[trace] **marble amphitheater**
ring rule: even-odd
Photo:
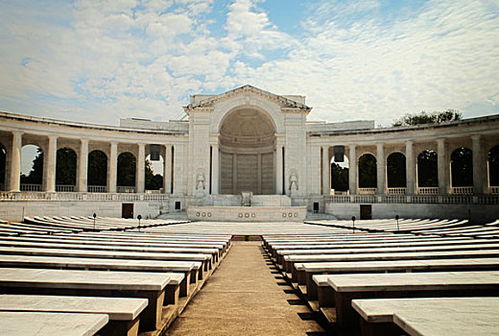
[[[278,95],[247,85],[216,95],[194,95],[184,110],[187,118],[162,122],[133,118],[120,120],[119,126],[82,123],[0,112],[0,335],[447,335],[498,335],[499,290],[499,115],[413,126],[375,127],[374,121],[322,122],[306,120],[311,110],[302,95]],[[36,174],[24,174],[25,146],[37,147]],[[161,183],[152,189],[147,173],[151,162],[162,168]],[[62,162],[62,153],[73,159]]]

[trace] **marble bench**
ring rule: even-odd
[[[8,311],[15,312],[47,312],[68,313],[105,314],[109,316],[109,321],[99,333],[110,336],[136,336],[138,332],[141,312],[145,309],[148,303],[147,299],[129,298],[122,298],[63,296],[29,295],[0,295],[0,312]]]
[[[485,270],[499,270],[499,258],[466,258],[464,259],[440,259],[418,260],[369,261],[309,263],[297,264],[299,284],[303,282],[306,284],[306,294],[308,300],[317,300],[319,292],[318,282],[321,282],[321,291],[329,289],[326,280],[328,274],[378,273],[397,272],[425,272],[448,271]],[[316,279],[319,275],[323,276]]]
[[[96,270],[129,271],[160,272],[182,272],[185,277],[180,286],[180,296],[187,296],[189,293],[189,284],[197,282],[202,266],[202,262],[180,261],[142,260],[87,258],[50,256],[24,255],[6,255],[0,254],[0,267],[17,267],[40,268],[73,269]]]
[[[409,260],[422,259],[426,260],[433,259],[452,259],[475,258],[499,258],[499,249],[497,250],[478,250],[434,251],[412,252],[398,252],[376,253],[350,254],[321,255],[307,259],[307,262],[344,262],[367,261],[381,261],[404,260]],[[298,272],[296,268],[297,262],[290,260],[294,260],[294,256],[289,256],[288,261],[294,265],[291,270],[292,276],[292,280],[296,283],[298,280]]]
[[[53,336],[57,335],[72,336],[90,336],[94,335],[108,323],[109,317],[105,314],[80,314],[58,313],[17,312],[0,312],[0,335],[17,336],[35,335],[38,336]]]
[[[25,247],[47,248],[60,249],[73,249],[90,250],[113,251],[134,252],[157,253],[199,253],[212,255],[213,261],[211,262],[215,263],[218,261],[219,253],[219,249],[207,248],[188,248],[184,247],[166,248],[144,247],[138,247],[128,246],[124,244],[119,246],[111,246],[104,243],[91,245],[78,244],[51,243],[18,241],[8,240],[0,240],[0,246]]]
[[[120,259],[147,260],[180,261],[199,261],[203,263],[202,271],[209,271],[212,267],[211,261],[213,256],[207,254],[167,253],[150,253],[140,252],[136,253],[127,251],[108,251],[92,250],[70,249],[52,249],[42,248],[20,247],[4,247],[0,246],[0,254],[30,255],[39,256],[51,256],[72,257],[95,258]],[[203,277],[203,272],[199,271],[199,276],[201,280]]]
[[[466,336],[470,335],[485,336],[496,334],[499,329],[499,298],[493,297],[462,297],[458,298],[432,298],[382,299],[352,300],[352,306],[361,317],[361,334],[365,336],[391,336],[400,335],[405,332],[411,335],[445,335]]]
[[[490,250],[494,249],[499,250],[499,243],[475,243],[473,244],[453,244],[425,246],[399,246],[401,247],[380,245],[376,247],[350,248],[344,247],[321,249],[304,249],[282,250],[277,250],[277,262],[286,268],[286,255],[311,255],[334,254],[354,254],[377,253],[406,252],[418,252],[455,251],[478,250],[476,249],[486,250]]]
[[[141,317],[140,330],[155,330],[161,322],[162,307],[165,300],[165,289],[171,279],[168,274],[145,272],[84,271],[10,268],[2,268],[0,274],[0,293],[9,294],[37,294],[60,295],[96,296],[136,297],[149,299],[148,304]]]
[[[439,272],[425,273],[353,274],[328,275],[327,281],[334,291],[333,305],[336,311],[336,325],[340,335],[358,335],[360,332],[358,316],[352,306],[352,300],[366,298],[437,297],[482,296],[497,296],[499,292],[499,271],[466,272]]]

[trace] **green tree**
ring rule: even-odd
[[[489,166],[490,178],[489,178],[491,187],[492,186],[499,186],[499,145],[496,145],[489,151],[488,156]]]
[[[154,174],[154,173],[151,167],[151,163],[149,160],[145,160],[145,189],[148,190],[158,190],[163,187],[163,179],[162,175],[158,174]]]
[[[406,187],[406,160],[405,156],[401,153],[393,153],[388,156],[387,161],[387,186],[390,188],[399,188]]]
[[[426,124],[431,124],[460,120],[462,119],[462,115],[459,111],[452,109],[447,109],[446,111],[438,112],[428,113],[424,111],[414,114],[406,114],[399,119],[393,122],[392,126],[408,126]]]
[[[331,174],[332,188],[337,191],[347,191],[349,188],[348,176],[349,174],[349,168],[343,167],[336,163],[332,163],[331,168]]]
[[[24,184],[42,184],[43,178],[43,166],[44,158],[43,151],[39,148],[37,148],[37,156],[34,158],[32,168],[28,175],[21,174],[21,183]]]

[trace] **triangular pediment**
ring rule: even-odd
[[[208,108],[212,107],[218,102],[240,96],[251,94],[257,95],[274,102],[284,108],[288,108],[303,109],[308,111],[312,109],[304,104],[283,96],[271,93],[248,84],[243,86],[233,89],[217,95],[202,97],[197,96],[196,99],[192,99],[191,103],[186,107],[187,109],[204,108]]]

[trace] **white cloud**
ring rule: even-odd
[[[0,49],[0,109],[67,119],[116,123],[119,117],[140,116],[156,119],[167,119],[178,116],[190,93],[218,92],[248,83],[279,94],[302,94],[307,96],[307,103],[314,108],[310,118],[331,120],[374,119],[387,123],[405,113],[457,108],[472,114],[467,109],[475,103],[498,110],[499,48],[496,40],[499,33],[498,4],[492,0],[474,1],[431,0],[416,10],[408,9],[399,17],[384,18],[380,13],[382,3],[378,1],[320,1],[303,24],[304,30],[300,38],[278,30],[265,11],[259,8],[260,0],[234,0],[227,7],[227,14],[218,25],[223,31],[211,31],[214,17],[208,18],[214,1],[194,0],[105,0],[82,0],[65,9],[66,13],[54,13],[54,7],[32,10],[10,4],[0,15],[0,41],[9,48]]]

